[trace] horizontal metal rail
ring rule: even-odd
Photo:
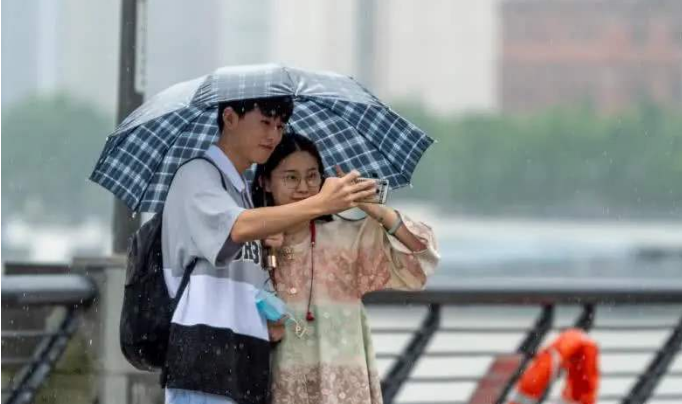
[[[448,334],[452,333],[457,334],[512,334],[525,333],[528,329],[524,327],[442,327],[438,329],[438,334]],[[662,331],[669,331],[675,327],[675,324],[663,324],[659,325],[645,324],[638,325],[636,324],[630,324],[626,325],[593,325],[592,331],[611,332],[639,332]],[[412,327],[392,327],[382,328],[372,328],[373,334],[382,335],[411,334],[417,330]],[[556,331],[561,332],[573,327],[566,327],[552,327],[550,331]]]
[[[529,280],[514,278],[487,278],[473,280],[465,279],[446,286],[434,286],[418,293],[403,291],[385,291],[369,294],[364,299],[365,303],[371,305],[429,305],[433,304],[466,306],[473,305],[583,305],[589,304],[602,305],[653,305],[682,303],[682,280],[645,280],[641,279],[631,280],[596,279],[592,280],[544,279]]]
[[[68,274],[64,275],[9,275],[3,276],[1,288],[2,307],[11,306],[38,306],[42,305],[75,307],[89,305],[97,295],[97,287],[91,279],[82,275]]]
[[[481,375],[464,375],[462,376],[416,376],[410,377],[407,381],[414,383],[430,384],[453,383],[460,383],[477,382],[481,380]],[[640,376],[642,372],[630,371],[614,371],[612,372],[603,372],[599,375],[603,380],[607,379],[636,378]],[[673,371],[665,374],[666,378],[682,378],[682,371]]]
[[[486,334],[525,333],[528,328],[518,327],[500,327],[496,328],[488,327],[442,327],[438,329],[438,333],[463,333]],[[409,334],[415,332],[416,328],[404,327],[392,327],[390,328],[380,328],[371,330],[375,334],[389,334],[393,335],[398,334]]]
[[[2,331],[1,336],[2,338],[13,339],[38,338],[55,336],[59,333],[42,330],[18,330],[16,331]]]

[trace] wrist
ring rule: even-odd
[[[363,203],[363,204],[358,205],[358,208],[365,212],[367,215],[381,223],[384,219],[385,214],[388,210],[378,205],[372,204],[367,204]]]
[[[311,220],[329,213],[325,208],[324,202],[320,199],[319,194],[313,196],[303,200],[293,205],[298,205],[298,208],[303,208],[302,211],[307,213],[306,220]]]
[[[387,234],[394,236],[400,227],[402,227],[403,223],[404,223],[401,215],[396,211],[394,211],[396,218],[395,222],[392,224],[390,228],[387,228]]]
[[[368,214],[380,223],[383,227],[387,229],[391,227],[391,226],[397,218],[396,214],[394,210],[390,208],[381,206],[374,206],[372,210]]]

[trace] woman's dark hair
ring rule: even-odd
[[[319,173],[322,178],[322,184],[324,184],[324,172],[322,159],[318,149],[314,142],[298,133],[288,132],[283,137],[280,143],[274,150],[269,159],[263,164],[257,165],[256,170],[252,184],[252,196],[255,207],[274,206],[274,200],[271,193],[265,191],[264,186],[265,179],[270,179],[273,172],[285,158],[294,153],[300,151],[309,153],[317,161]],[[318,220],[329,221],[333,220],[330,214],[315,219]]]
[[[271,118],[279,117],[283,123],[287,123],[293,113],[294,103],[292,96],[274,96],[276,97],[258,98],[228,101],[219,103],[217,111],[216,122],[219,128],[219,133],[222,133],[224,125],[223,117],[223,113],[226,108],[231,107],[237,114],[241,118],[247,113],[258,107],[263,114]]]

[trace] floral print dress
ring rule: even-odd
[[[381,224],[370,218],[355,222],[339,220],[316,223],[316,244],[314,248],[314,270],[311,309],[315,320],[307,323],[306,316],[311,280],[311,247],[309,239],[295,245],[285,246],[278,255],[278,267],[273,278],[277,293],[286,302],[290,312],[304,329],[297,333],[292,322],[287,323],[285,336],[274,352],[272,372],[272,396],[274,404],[324,404],[343,403],[382,404],[379,376],[377,372],[369,325],[361,299],[364,294],[381,289],[422,290],[427,276],[433,273],[439,260],[434,234],[429,227],[403,216],[406,227],[428,247],[424,251],[413,253],[394,237],[388,235]]]

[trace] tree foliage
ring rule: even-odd
[[[405,196],[417,195],[422,199],[435,201],[442,206],[453,211],[484,214],[516,214],[534,216],[631,217],[650,216],[682,218],[682,114],[644,103],[637,108],[614,116],[600,116],[588,108],[558,109],[531,116],[472,115],[460,117],[441,117],[430,114],[419,107],[404,105],[398,110],[439,141],[426,154],[413,179],[416,188]]]
[[[25,221],[69,224],[77,222],[87,216],[108,214],[111,204],[109,195],[87,179],[103,145],[107,133],[111,131],[113,124],[112,120],[91,106],[63,95],[39,98],[32,98],[2,110],[2,219],[20,215]]]

